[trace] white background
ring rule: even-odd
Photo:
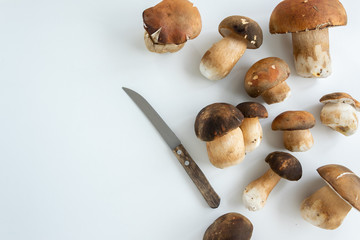
[[[188,42],[180,52],[162,55],[149,52],[144,45],[142,11],[159,1],[79,0],[48,1],[42,0],[0,0],[0,240],[120,239],[197,240],[202,238],[207,227],[218,217],[228,212],[238,212],[249,218],[254,226],[253,239],[357,239],[360,213],[353,208],[340,227],[332,231],[316,228],[302,219],[299,210],[301,201],[324,184],[315,168],[330,163],[343,164],[360,175],[359,147],[360,131],[348,138],[320,124],[319,114],[322,106],[319,102],[320,96],[341,90],[360,100],[359,60],[360,18],[358,1],[346,0],[341,1],[348,13],[348,26],[329,29],[333,74],[325,79],[305,79],[297,76],[294,68],[290,35],[269,35],[268,22],[272,11],[279,1],[269,0],[248,1],[230,0],[217,1],[201,0],[195,2],[202,16],[203,30],[197,38]],[[280,57],[290,65],[291,73],[288,83],[292,91],[291,97],[284,102],[267,107],[269,118],[261,122],[264,130],[264,140],[257,150],[248,154],[242,164],[222,170],[216,168],[208,162],[205,143],[196,138],[193,127],[196,114],[206,105],[216,102],[238,103],[251,100],[243,89],[243,78],[248,68],[259,59],[272,56]],[[242,203],[241,194],[247,184],[264,173],[268,168],[264,160],[268,153],[278,150],[285,151],[282,145],[282,134],[271,130],[270,125],[275,116],[286,110],[307,110],[316,117],[317,125],[311,130],[315,140],[314,148],[304,153],[293,153],[303,165],[303,178],[297,182],[280,181],[271,194],[265,207],[257,212],[249,212]],[[243,15],[255,19],[263,29],[264,43],[258,50],[247,50],[231,73],[224,79],[213,83],[201,76],[198,68],[201,57],[210,46],[221,38],[217,31],[220,20],[231,15]],[[219,208],[210,209],[167,145],[142,113],[122,90],[123,86],[134,89],[146,98],[174,131],[222,198]]]

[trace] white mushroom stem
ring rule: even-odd
[[[245,146],[245,152],[247,153],[252,151],[259,146],[263,136],[263,133],[261,125],[257,116],[253,118],[244,118],[240,127],[243,133]]]
[[[267,104],[271,104],[281,102],[285,100],[289,97],[291,92],[290,89],[290,88],[284,80],[283,82],[265,91],[261,94],[262,97]]]
[[[242,132],[240,128],[236,128],[222,137],[219,137],[212,141],[206,143],[208,155],[210,161],[214,166],[219,168],[223,168],[238,164],[238,163],[242,162],[245,156],[245,148],[243,136]]]
[[[178,50],[182,49],[185,44],[185,43],[177,45],[178,44],[162,44],[158,42],[158,40],[159,34],[161,29],[160,29],[154,33],[150,36],[147,31],[145,31],[144,36],[144,41],[146,46],[149,51],[157,53],[162,53],[171,52],[169,53],[180,51]]]
[[[269,169],[266,173],[259,178],[255,180],[248,185],[246,187],[243,193],[243,201],[246,207],[251,211],[255,211],[259,210],[264,207],[265,204],[270,193],[280,180],[282,178],[273,171],[274,170]]]
[[[344,103],[326,103],[322,109],[320,115],[320,119],[323,124],[341,133],[346,136],[352,135],[356,132],[358,125],[358,120],[355,108],[348,104]]]
[[[320,29],[301,32],[296,33],[292,33],[293,52],[295,63],[296,72],[303,77],[320,77],[324,78],[329,76],[331,73],[331,62],[329,50],[329,37],[328,30],[329,29],[325,28],[320,30]]]
[[[227,76],[238,61],[244,53],[247,48],[247,40],[240,37],[235,36],[234,34],[230,34],[218,42],[212,45],[212,47],[206,52],[202,58],[200,65],[200,70],[201,74],[210,80],[218,80],[223,78]]]
[[[283,140],[285,148],[293,152],[303,152],[309,150],[312,146],[314,142],[313,136],[312,135],[309,129],[308,129],[303,130],[283,131]]]
[[[345,201],[335,192],[327,185],[326,185],[304,200],[301,205],[301,214],[304,219],[314,225],[321,228],[328,229],[335,229],[340,226],[342,222],[348,213],[351,209],[351,206]]]

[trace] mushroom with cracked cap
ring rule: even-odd
[[[290,94],[290,89],[285,80],[289,77],[290,73],[290,69],[287,63],[283,60],[279,58],[275,57],[269,57],[260,60],[253,64],[246,73],[244,81],[244,85],[245,89],[249,96],[255,98],[261,95],[264,100],[267,104],[271,104],[281,102],[288,98]]]
[[[314,140],[312,135],[309,129],[315,126],[316,121],[313,115],[306,111],[286,111],[277,116],[273,121],[271,126],[272,130],[279,130],[283,131],[283,142],[286,149],[293,152],[303,152],[309,150],[313,146]]]
[[[201,17],[197,8],[192,5],[194,4],[186,0],[163,0],[158,4],[143,11],[143,20],[145,31],[144,38],[145,44],[149,51],[159,53],[174,52],[178,51],[183,47],[187,40],[196,38],[200,34],[202,26]]]
[[[214,103],[203,108],[197,115],[194,126],[196,136],[200,139],[206,142],[207,153],[210,161],[215,167],[222,168],[228,167],[242,162],[245,156],[245,148],[243,136],[241,129],[239,128],[244,118],[243,114],[233,105],[225,103]]]
[[[303,77],[328,77],[331,73],[331,62],[329,50],[329,37],[328,28],[334,26],[341,26],[347,24],[347,14],[342,4],[337,0],[284,0],[276,6],[271,15],[269,25],[270,34],[277,34],[292,33],[293,52],[296,70],[299,75]]]
[[[244,119],[241,124],[240,127],[242,131],[244,138],[245,148],[245,152],[247,153],[252,151],[260,145],[263,135],[262,128],[258,118],[268,118],[268,113],[266,109],[262,104],[255,102],[243,102],[236,106],[242,113],[244,115]]]
[[[321,103],[325,104],[322,109],[320,115],[320,119],[323,124],[346,136],[350,136],[356,132],[358,125],[358,120],[357,116],[356,111],[360,111],[360,102],[350,96],[349,94],[341,92],[334,92],[336,93],[325,94],[320,100]]]
[[[327,184],[305,199],[301,204],[301,214],[304,219],[310,223],[318,227],[329,230],[338,228],[342,223],[344,219],[352,207],[360,211],[360,178],[347,168],[341,165],[335,164],[330,164],[318,168],[317,171]]]
[[[262,29],[260,27],[257,22],[247,17],[241,16],[230,16],[222,20],[223,21],[219,24],[218,31],[223,37],[221,40],[214,44],[212,46],[204,55],[201,60],[200,67],[201,74],[210,80],[218,80],[227,76],[241,57],[242,57],[246,49],[254,49],[258,48],[262,45],[263,37]]]
[[[253,226],[250,220],[241,214],[235,212],[231,212],[223,215],[216,219],[207,229],[203,237],[203,240],[250,240],[252,235],[253,230]]]
[[[270,169],[267,171],[259,178],[247,185],[243,193],[243,201],[246,207],[251,211],[256,211],[262,209],[266,203],[268,197],[270,193],[280,180],[282,178],[292,181],[298,181],[302,176],[302,167],[300,162],[292,155],[288,153],[276,151],[271,153],[266,157],[265,161],[270,165]]]

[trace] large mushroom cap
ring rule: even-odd
[[[224,103],[214,103],[203,108],[198,114],[195,121],[195,132],[197,137],[204,141],[211,141],[226,134],[230,131],[240,126],[244,117],[242,113],[234,106],[230,104]]]
[[[302,167],[299,161],[294,156],[290,154],[285,152],[276,151],[271,153],[267,156],[265,160],[269,165],[272,170],[281,177],[288,180],[292,181],[296,181],[300,179],[302,176]]]
[[[346,25],[347,23],[347,14],[342,4],[337,0],[284,0],[277,5],[273,11],[270,18],[269,28],[271,34],[279,33],[298,32],[317,29],[322,29],[328,27]]]
[[[250,18],[242,16],[230,16],[221,21],[218,28],[219,33],[224,37],[231,34],[247,40],[247,49],[254,49],[258,48],[262,45],[263,39],[263,35],[262,30],[258,23]]]
[[[192,39],[196,37],[200,34],[202,24],[200,14],[197,8],[192,5],[194,4],[186,0],[164,0],[153,7],[144,10],[143,15],[144,28],[150,36],[158,31],[158,37],[157,42],[161,44],[184,44],[188,39]]]
[[[241,111],[245,118],[256,118],[254,117],[262,118],[266,118],[268,117],[268,113],[266,109],[262,104],[255,102],[244,102],[239,104],[235,107],[237,108]]]
[[[272,123],[272,130],[289,130],[287,131],[296,130],[303,130],[311,128],[315,126],[316,121],[314,117],[311,113],[304,111],[287,111],[282,113],[275,118]]]
[[[359,102],[350,95],[346,93],[340,92],[334,92],[336,93],[332,93],[324,95],[320,100],[320,102],[325,104],[328,103],[344,103],[348,104],[352,106],[358,111],[360,111],[360,102]]]
[[[276,57],[269,57],[260,60],[253,64],[247,72],[245,76],[244,85],[246,91],[250,96],[255,98],[260,95],[265,91],[276,86],[287,79],[290,74],[290,69],[287,63],[281,59]]]
[[[334,164],[331,164],[320,167],[317,170],[320,175],[334,191],[338,193],[342,198],[355,208],[360,211],[360,179],[357,175],[347,168],[341,165]]]
[[[207,229],[204,235],[203,240],[247,240],[251,239],[252,234],[253,230],[253,226],[249,219],[238,213],[232,212],[223,215],[216,219]]]

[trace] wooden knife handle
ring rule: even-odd
[[[214,190],[201,170],[191,157],[182,144],[178,145],[173,151],[175,155],[188,174],[199,190],[208,204],[211,208],[216,208],[219,206],[220,202],[220,198]]]

